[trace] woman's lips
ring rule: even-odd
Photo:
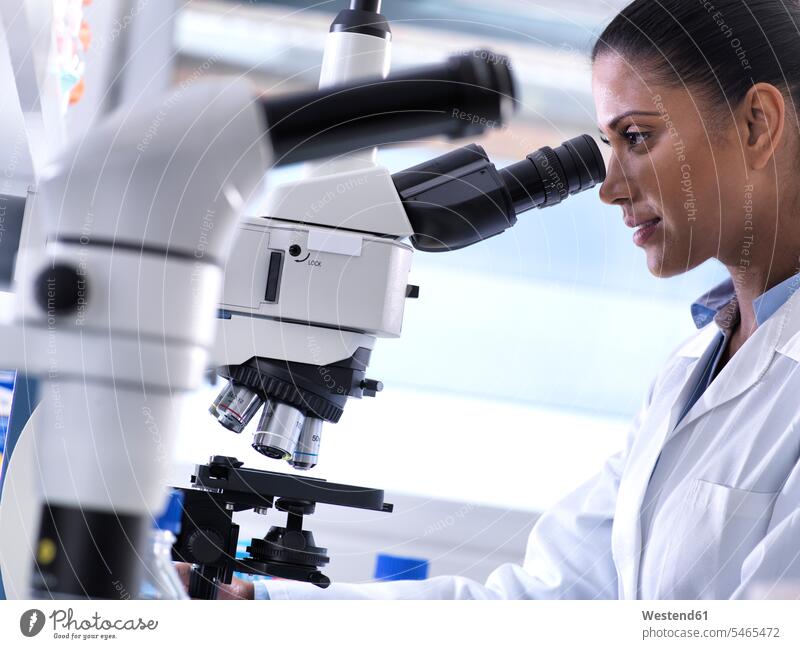
[[[655,232],[662,219],[657,217],[646,222],[644,222],[638,225],[636,230],[633,236],[634,243],[638,246],[642,246]]]

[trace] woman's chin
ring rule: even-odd
[[[654,277],[664,279],[676,276],[685,272],[689,269],[686,264],[678,264],[663,255],[661,249],[656,250],[647,250],[647,262],[648,270]]]

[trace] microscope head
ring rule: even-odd
[[[234,254],[227,265],[221,315],[222,357],[228,360],[216,372],[229,381],[211,407],[211,414],[227,429],[240,433],[263,407],[252,444],[257,451],[271,458],[287,460],[296,469],[310,469],[317,463],[322,422],[338,423],[348,399],[374,395],[383,388],[379,381],[367,378],[366,371],[375,339],[400,336],[405,300],[418,296],[418,287],[408,284],[413,248],[430,253],[463,248],[504,232],[516,223],[518,215],[534,207],[549,207],[604,180],[605,166],[596,143],[584,134],[553,149],[546,147],[499,171],[480,146],[473,144],[396,174],[379,167],[306,179],[280,189],[273,195],[271,218],[245,219]]]

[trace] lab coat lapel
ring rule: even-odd
[[[777,312],[755,331],[741,348],[726,365],[684,418],[671,433],[670,437],[676,434],[713,409],[743,394],[760,380],[768,370],[777,350],[781,348],[788,331],[796,331],[797,325],[796,321],[800,315],[797,300],[793,297]]]
[[[677,421],[703,368],[701,360],[714,350],[709,350],[718,330],[713,324],[704,329],[677,352],[671,366],[660,382],[658,389],[658,397],[652,404],[645,423],[631,451],[631,458],[619,488],[616,512],[614,536],[614,553],[618,571],[620,598],[636,599],[638,590],[638,579],[642,540],[640,512],[650,478],[661,451]]]
[[[800,362],[800,298],[800,291],[797,291],[784,308],[785,312],[786,322],[781,331],[776,350],[779,354],[788,357],[797,362]]]

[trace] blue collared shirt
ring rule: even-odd
[[[710,359],[683,411],[680,420],[684,417],[712,382],[717,367],[739,318],[739,311],[732,280],[729,279],[702,295],[691,307],[692,317],[698,329],[702,328],[714,320],[720,329],[712,344],[716,346],[716,350]],[[800,286],[800,273],[785,280],[754,300],[753,304],[757,326],[761,326],[769,318],[789,299]]]

